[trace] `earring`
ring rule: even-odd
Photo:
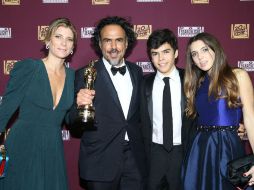
[[[73,54],[73,50],[71,50],[70,54],[72,55]]]
[[[46,49],[49,49],[49,44],[46,44]]]

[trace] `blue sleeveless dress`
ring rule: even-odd
[[[211,97],[208,97],[209,79],[207,76],[197,92],[195,105],[198,113],[198,127],[199,129],[196,136],[193,141],[193,143],[188,152],[184,163],[182,172],[183,188],[185,190],[228,190],[235,189],[226,178],[227,165],[228,161],[244,155],[245,153],[240,139],[237,134],[237,128],[242,117],[242,113],[241,108],[236,108],[230,109],[227,105],[226,99],[221,98],[217,100]],[[234,126],[231,129],[230,126]]]

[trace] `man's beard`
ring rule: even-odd
[[[122,60],[116,59],[114,60],[108,60],[111,65],[114,66],[120,65],[121,61]]]
[[[112,66],[116,66],[121,64],[123,59],[115,58],[117,59],[109,60],[108,61]],[[116,49],[112,49],[109,53],[118,53],[120,52]]]

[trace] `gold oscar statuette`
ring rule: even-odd
[[[80,124],[84,127],[84,125],[88,124],[92,124],[94,122],[95,114],[95,109],[92,103],[90,105],[78,106],[78,112],[79,120]],[[96,78],[97,72],[95,68],[94,69],[94,64],[97,60],[95,61],[91,61],[88,66],[84,69],[84,78],[85,88],[91,90],[95,89],[94,88],[94,83]]]

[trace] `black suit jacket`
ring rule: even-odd
[[[152,114],[153,108],[152,95],[153,85],[156,74],[157,73],[152,73],[152,74],[145,76],[142,84],[141,91],[141,109],[142,127],[142,131],[144,139],[146,154],[147,154],[148,162],[150,162],[150,154],[152,141],[153,119],[153,112]],[[182,86],[181,97],[181,103],[182,123],[182,127],[181,131],[182,139],[182,144],[184,149],[184,153],[186,150],[188,145],[195,133],[195,120],[188,119],[185,114],[184,111],[186,103],[186,99],[184,94],[183,85],[184,74],[184,70],[178,68]]]
[[[126,61],[126,65],[129,71],[133,87],[132,95],[129,109],[127,119],[125,119],[116,91],[109,75],[101,59],[100,61],[94,64],[97,71],[97,75],[94,88],[96,93],[93,104],[95,108],[95,124],[96,130],[90,130],[84,131],[81,139],[79,163],[80,175],[81,178],[86,180],[101,181],[108,181],[113,180],[116,175],[123,156],[123,145],[125,137],[125,132],[127,131],[129,139],[129,143],[139,169],[142,175],[146,175],[145,166],[145,153],[141,129],[140,122],[140,87],[142,79],[142,72],[141,68],[134,64]],[[82,88],[84,88],[84,78],[83,80],[84,67],[76,71],[75,88],[76,93]],[[70,119],[71,123],[73,124],[77,114],[76,104],[71,108]]]

